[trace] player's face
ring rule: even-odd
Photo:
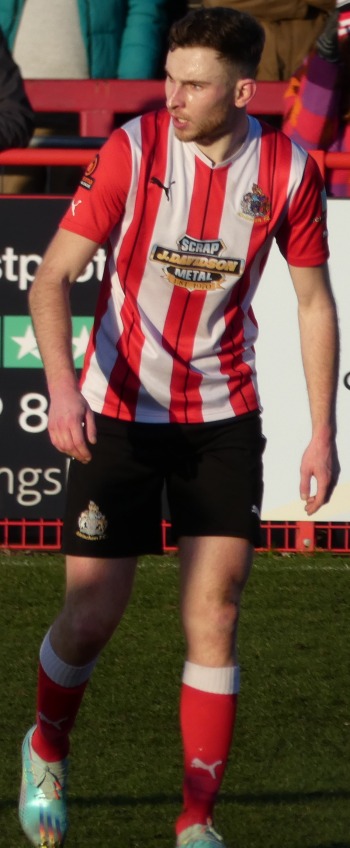
[[[209,144],[222,137],[234,129],[236,111],[234,103],[235,82],[228,66],[213,49],[204,47],[177,48],[168,53],[166,64],[166,79],[165,88],[167,109],[171,115],[176,137],[182,141],[194,141],[200,144]]]

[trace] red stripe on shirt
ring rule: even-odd
[[[173,365],[170,389],[171,396],[169,413],[171,421],[183,421],[184,410],[186,423],[196,423],[203,420],[200,386],[203,378],[201,373],[190,367],[197,328],[207,294],[205,291],[193,291],[175,286],[163,331],[163,346],[173,353]],[[194,239],[216,239],[218,235],[225,195],[227,168],[212,170],[198,158],[196,158],[195,176],[186,233]],[[207,197],[203,205],[203,196]]]
[[[168,135],[166,131],[158,132],[161,116],[155,112],[152,124],[147,115],[147,120],[141,117],[142,159],[133,219],[122,243],[117,262],[117,268],[120,279],[128,290],[128,297],[121,310],[121,317],[123,324],[123,331],[116,345],[118,356],[112,371],[103,409],[104,414],[114,415],[125,420],[133,420],[135,416],[140,380],[139,376],[142,352],[145,340],[141,325],[140,313],[137,304],[137,298],[148,257],[150,243],[161,200],[161,191],[153,191],[151,202],[148,193],[152,169],[156,168],[157,177],[164,180],[167,160],[167,145]],[[143,214],[147,197],[147,215]],[[157,158],[154,162],[154,152],[157,148]]]
[[[247,255],[245,271],[241,279],[234,288],[225,314],[226,330],[222,339],[221,371],[228,376],[228,386],[231,404],[236,416],[258,408],[259,402],[252,379],[253,372],[249,364],[244,360],[245,350],[251,346],[246,336],[245,319],[257,326],[252,306],[245,313],[241,305],[244,301],[251,282],[252,263],[268,237],[270,230],[279,216],[286,202],[291,162],[291,144],[279,136],[269,127],[263,124],[262,129],[258,175],[258,186],[271,203],[271,220],[263,224],[254,221]]]

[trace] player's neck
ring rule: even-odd
[[[246,113],[241,112],[239,119],[233,129],[214,141],[206,143],[196,143],[198,148],[211,160],[213,164],[220,164],[233,156],[240,149],[246,138],[249,128],[249,122]]]

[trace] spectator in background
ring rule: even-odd
[[[283,127],[285,133],[292,139],[308,150],[318,149],[333,152],[350,152],[350,2],[346,0],[337,0],[335,11],[329,16],[325,29],[317,41],[316,50],[308,56],[297,74],[293,76],[287,93],[285,115]],[[326,184],[328,195],[335,197],[350,197],[350,169],[331,169],[327,175]]]
[[[162,77],[166,46],[166,37],[171,21],[185,12],[185,0],[176,3],[171,0],[83,0],[0,0],[0,22],[15,60],[20,68],[24,79],[144,79]],[[47,169],[7,168],[1,187],[3,193],[31,193],[45,190],[47,183]],[[78,135],[77,116],[53,112],[41,118],[36,130],[36,136],[58,135],[73,136]],[[72,193],[80,175],[73,169],[51,169],[50,190],[60,193]]]
[[[4,35],[0,29],[0,150],[2,151],[10,148],[27,146],[32,134],[34,123],[34,115],[25,92],[20,72],[9,51]]]
[[[258,72],[257,79],[269,81],[288,80],[301,64],[313,47],[327,20],[327,15],[334,7],[334,0],[311,0],[307,3],[302,0],[273,0],[269,3],[264,0],[203,0],[203,7],[226,6],[252,14],[264,27],[266,40]]]
[[[95,0],[30,0],[1,0],[0,21],[15,59],[18,63],[25,78],[117,78],[130,79],[153,78],[159,76],[166,45],[166,36],[174,3],[167,0]]]

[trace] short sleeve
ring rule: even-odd
[[[318,166],[311,156],[307,156],[303,177],[292,200],[287,213],[276,235],[276,240],[281,252],[288,264],[301,267],[321,265],[328,259],[329,255],[327,225],[327,200],[324,184]]]
[[[129,139],[123,128],[114,131],[87,168],[74,195],[71,203],[60,223],[60,227],[83,236],[103,245],[114,227],[122,217],[131,180],[131,153]]]

